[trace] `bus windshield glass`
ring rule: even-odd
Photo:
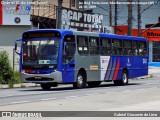
[[[39,41],[33,40],[26,40],[28,41],[24,41],[22,47],[22,57],[23,61],[22,62],[23,66],[31,66],[33,67],[35,65],[41,66],[46,65],[56,65],[58,60],[59,43],[59,41],[57,40],[37,40]]]

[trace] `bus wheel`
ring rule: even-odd
[[[50,89],[52,85],[52,84],[47,83],[43,83],[42,85],[41,83],[41,88],[44,90],[50,90]]]
[[[93,82],[88,82],[88,86],[91,87],[98,87],[101,83],[101,81],[95,81]]]
[[[77,89],[84,88],[86,85],[85,75],[81,72],[79,70],[76,81],[77,82],[73,83],[73,87]]]
[[[127,85],[128,83],[128,76],[127,71],[123,71],[122,74],[121,80],[114,80],[114,85]]]
[[[122,77],[121,81],[122,85],[127,85],[128,83],[128,76],[127,71],[123,71],[122,73]]]

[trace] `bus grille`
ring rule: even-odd
[[[51,78],[43,77],[36,76],[34,77],[26,78],[27,81],[53,81],[55,79]]]

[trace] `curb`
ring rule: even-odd
[[[21,88],[34,87],[39,87],[40,85],[33,83],[23,83],[19,84],[15,84],[14,83],[13,88],[9,88],[9,85],[7,84],[0,84],[0,89],[10,89],[17,88]]]

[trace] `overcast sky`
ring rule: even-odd
[[[157,4],[149,4],[158,0],[139,0],[143,3],[144,1],[144,4],[141,4],[141,11],[145,10],[144,11],[141,15],[142,15],[141,23],[142,28],[145,28],[145,24],[150,24],[159,22],[158,21],[158,17],[160,17],[160,0],[159,1]],[[109,25],[109,5],[107,4],[101,4],[95,5],[91,4],[87,7],[92,7],[94,13],[99,13],[104,15],[104,20],[103,24],[107,26]],[[118,4],[118,25],[127,25],[128,15],[128,9],[127,5],[122,3],[123,4]],[[131,6],[133,6],[133,28],[137,28],[137,6],[136,4]],[[109,2],[109,0],[84,0],[87,2],[87,1],[91,3],[92,2]],[[112,25],[114,25],[114,6],[112,3],[112,14],[113,16],[112,21]],[[116,1],[123,2],[127,2],[127,0],[118,0]],[[85,3],[85,6],[87,6],[87,5],[89,3]],[[133,0],[134,3],[134,1],[136,2],[137,0]],[[149,8],[147,7],[152,6]],[[148,4],[145,3],[148,2]],[[111,0],[113,1],[115,0]],[[147,8],[149,9],[146,9]]]

